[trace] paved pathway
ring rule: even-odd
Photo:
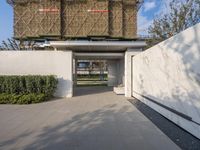
[[[153,124],[131,104],[122,96],[117,96],[107,88],[103,87],[95,87],[93,88],[79,88],[77,96],[73,98],[56,100],[44,103],[24,106],[13,105],[0,105],[0,149],[5,150],[13,149],[14,150],[29,149],[34,150],[38,149],[53,150],[173,150],[180,149]]]

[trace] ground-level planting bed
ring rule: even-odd
[[[57,86],[57,82],[58,82],[55,76],[51,75],[42,76],[40,75],[28,75],[24,76],[0,76],[0,104],[29,104],[43,102],[48,100],[53,97],[53,93],[55,92]]]

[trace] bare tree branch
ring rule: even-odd
[[[35,50],[38,46],[35,41],[30,41],[16,40],[12,38],[13,39],[7,39],[7,41],[3,41],[1,45],[0,46],[0,50]]]
[[[171,4],[170,2],[170,7],[169,11],[170,12],[155,18],[153,22],[153,23],[149,28],[148,30],[149,34],[157,41],[153,41],[153,43],[157,43],[166,39],[194,25],[200,22],[200,1],[198,0],[184,0],[186,1],[180,0],[172,0]]]

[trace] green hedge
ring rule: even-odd
[[[38,75],[29,75],[25,76],[0,76],[0,103],[3,104],[9,103],[16,104],[27,104],[40,102],[44,101],[48,98],[52,97],[54,92],[55,92],[57,86],[57,82],[58,82],[55,76],[51,75],[44,76]]]
[[[47,100],[47,96],[46,98],[45,94],[33,94],[35,93],[29,94],[12,94],[2,93],[4,94],[0,94],[0,104],[31,104],[36,103],[43,102]]]

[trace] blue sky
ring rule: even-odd
[[[154,17],[159,14],[163,11],[165,7],[164,6],[171,0],[144,0],[145,3],[144,4],[138,13],[138,30],[139,34],[147,34],[147,29],[150,24],[151,24]],[[0,5],[0,43],[4,40],[13,36],[13,14],[12,7],[6,3],[6,0],[1,0]]]
[[[1,42],[1,41],[11,37],[13,36],[13,14],[12,7],[6,3],[6,0],[1,0],[0,3],[0,44]]]
[[[171,0],[144,0],[144,3],[140,9],[138,13],[138,34],[145,35],[148,33],[147,30],[149,26],[150,26],[153,21],[153,20],[155,17],[168,12],[169,4]]]

